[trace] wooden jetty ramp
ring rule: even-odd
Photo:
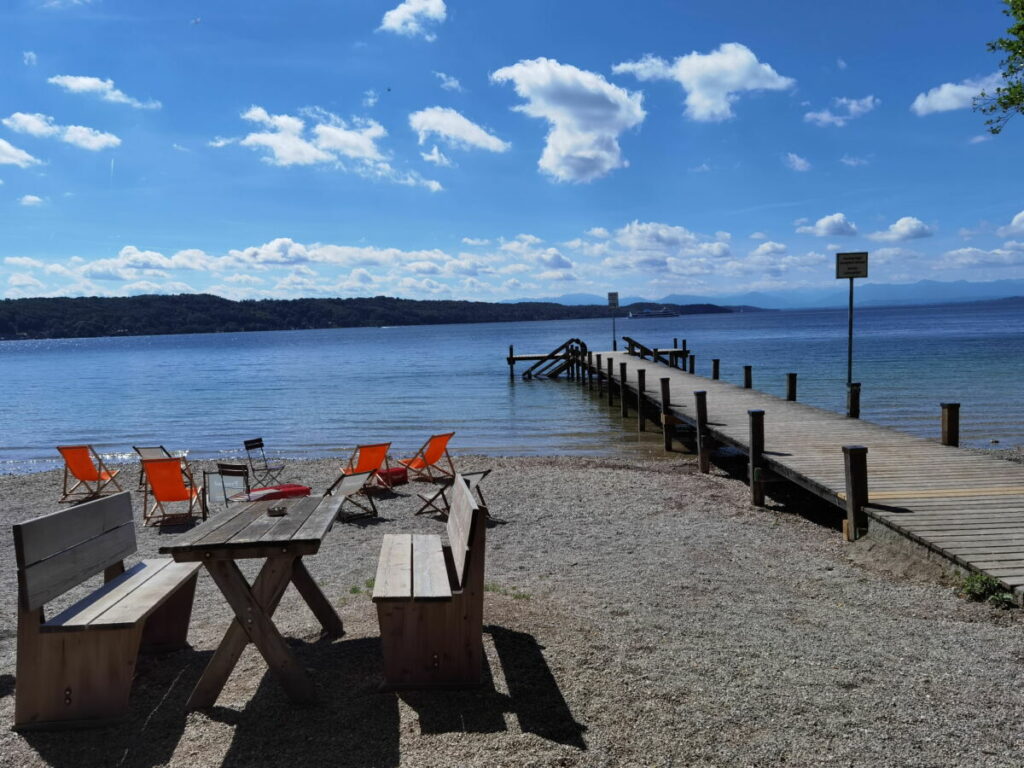
[[[1024,603],[1024,466],[908,435],[896,430],[796,402],[795,375],[791,375],[787,400],[752,389],[749,367],[742,387],[718,379],[699,376],[693,373],[693,358],[686,349],[651,349],[627,337],[628,349],[596,352],[569,342],[556,350],[562,370],[583,388],[598,392],[620,407],[623,416],[635,417],[638,430],[652,422],[660,424],[668,450],[674,437],[687,437],[696,444],[701,471],[709,471],[708,454],[715,444],[725,444],[747,453],[752,503],[763,504],[765,483],[780,479],[795,483],[847,512],[844,529],[848,538],[856,538],[877,524],[908,538],[965,569],[992,575]],[[517,358],[509,352],[510,372]],[[956,429],[952,422],[944,438]]]

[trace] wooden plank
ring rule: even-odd
[[[321,542],[326,535],[332,528],[337,519],[338,513],[345,499],[339,496],[329,496],[321,499],[301,527],[295,533],[292,538],[293,542],[310,541]]]
[[[235,505],[228,508],[174,539],[173,544],[164,545],[159,548],[159,552],[167,554],[173,549],[184,551],[189,548],[212,532],[232,523],[240,516],[250,514],[250,505]]]
[[[433,535],[412,535],[412,594],[414,600],[427,600],[450,599],[452,594],[442,549],[440,537]]]
[[[386,534],[383,539],[379,558],[372,599],[376,601],[387,600],[409,600],[412,596],[412,542],[410,534]]]
[[[48,514],[13,526],[17,566],[22,568],[53,556],[65,550],[133,521],[133,515],[130,493],[126,491]]]
[[[473,512],[477,507],[476,502],[465,483],[461,475],[457,474],[449,491],[450,507],[447,525],[447,532],[456,574],[457,583],[453,585],[456,589],[460,588],[463,582],[466,557],[470,539],[473,516]]]
[[[55,616],[40,628],[44,631],[84,629],[94,620],[122,599],[138,588],[155,574],[174,561],[168,558],[141,561],[127,570],[120,576],[109,582]]]
[[[178,563],[169,560],[167,565],[157,571],[143,583],[89,623],[89,629],[132,626],[152,614],[187,581],[196,575],[199,565]]]

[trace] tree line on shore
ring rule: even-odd
[[[608,306],[568,306],[550,302],[497,303],[441,300],[409,300],[381,296],[369,298],[309,298],[285,300],[270,299],[235,301],[208,294],[150,295],[118,298],[101,297],[8,299],[0,301],[0,339],[80,338],[85,337],[309,329],[570,319],[610,317]],[[732,312],[731,308],[711,304],[665,305],[683,314]],[[656,308],[654,304],[638,304],[618,310],[620,316],[630,309]]]

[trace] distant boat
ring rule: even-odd
[[[630,312],[628,317],[633,319],[648,318],[663,318],[680,317],[679,313],[674,310],[663,307],[656,310],[640,310],[636,312]]]

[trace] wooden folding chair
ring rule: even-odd
[[[58,503],[74,503],[112,494],[123,490],[116,479],[121,470],[109,470],[95,450],[89,445],[57,446],[57,448],[65,462],[62,493]],[[71,479],[75,481],[73,485],[68,486]]]
[[[173,456],[163,445],[146,447],[147,446],[133,446],[133,450],[139,455],[140,459],[138,485],[138,490],[144,490],[145,480],[145,474],[142,467],[141,460],[159,458],[170,458]]]
[[[338,509],[340,519],[342,509],[346,503],[350,503],[363,510],[362,514],[356,513],[347,517],[372,516],[376,517],[378,513],[372,496],[360,493],[367,482],[371,479],[373,471],[347,474],[342,473],[336,481],[325,491],[324,496],[340,496],[344,498]],[[359,500],[359,496],[369,502],[369,507]]]
[[[455,432],[432,435],[411,459],[399,459],[398,463],[405,467],[418,479],[434,482],[438,480],[455,477],[455,468],[446,447]],[[448,469],[443,468],[439,463],[443,458],[447,461]]]
[[[197,506],[203,519],[207,519],[207,511],[202,487],[195,487],[190,468],[177,457],[170,458],[146,459],[142,461],[147,483],[143,514],[144,521],[147,525],[180,523],[193,518]],[[170,512],[164,505],[178,502],[187,503],[187,512]]]
[[[448,496],[450,489],[450,483],[441,487],[431,495],[417,494],[420,499],[425,502],[415,514],[423,514],[432,510],[446,519],[450,510],[450,504]],[[474,472],[460,473],[470,492],[476,492],[482,507],[487,507],[480,486],[481,481],[489,474],[491,469]]]
[[[265,454],[262,437],[243,441],[252,473],[254,486],[270,486],[280,482],[279,478],[284,469],[284,463],[270,463]]]

